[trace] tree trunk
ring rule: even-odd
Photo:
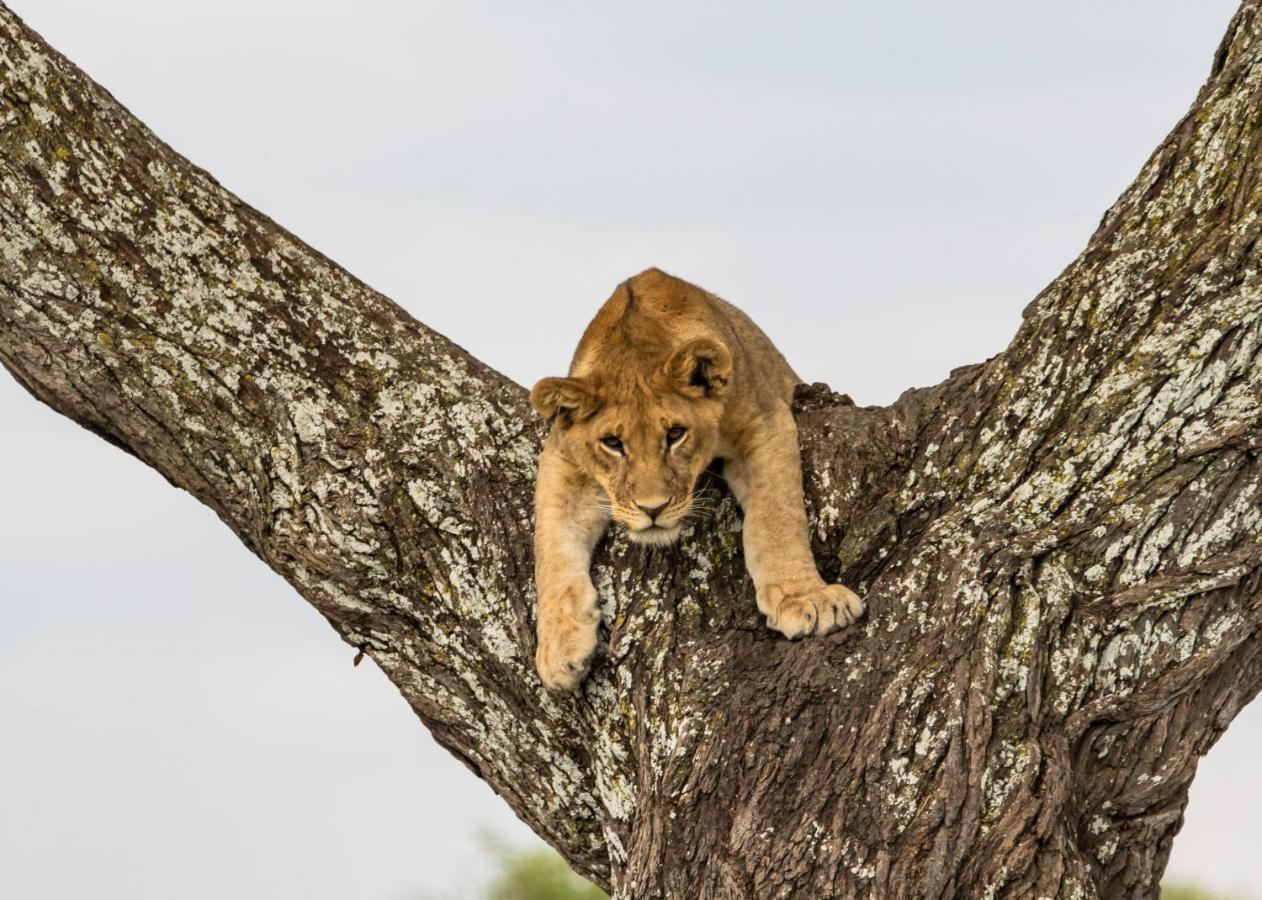
[[[738,550],[739,514],[730,498],[674,550],[651,552],[612,538],[599,548],[594,578],[604,602],[608,637],[580,697],[547,696],[532,671],[531,491],[542,430],[523,391],[246,206],[168,147],[0,5],[0,360],[34,396],[131,453],[198,498],[392,679],[428,728],[582,873],[623,897],[1154,897],[1198,761],[1262,683],[1262,271],[1262,158],[1262,0],[1245,0],[1193,107],[1105,218],[1084,253],[1027,308],[1021,329],[1004,353],[883,408],[859,408],[820,385],[799,391],[799,419],[815,548],[825,575],[860,588],[871,610],[862,624],[830,637],[790,643],[762,626]]]

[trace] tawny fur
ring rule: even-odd
[[[756,590],[757,603],[769,626],[790,638],[826,633],[854,622],[864,609],[861,599],[845,587],[823,582],[810,551],[796,429],[790,406],[797,377],[767,336],[740,310],[701,289],[653,268],[620,285],[598,312],[581,339],[567,378],[544,378],[531,390],[532,403],[552,423],[541,455],[536,494],[537,669],[546,688],[574,691],[585,677],[596,647],[600,614],[589,572],[592,550],[612,519],[623,526],[631,539],[647,543],[673,542],[694,505],[696,480],[714,459],[723,458],[725,478],[744,513],[743,541],[746,564]]]

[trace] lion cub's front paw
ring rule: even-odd
[[[759,610],[767,616],[767,625],[792,639],[813,634],[826,634],[854,623],[864,611],[865,605],[862,599],[843,585],[814,581],[804,584],[768,584],[757,592]]]
[[[600,616],[594,589],[585,587],[564,591],[564,595],[541,602],[537,634],[536,668],[545,687],[550,691],[566,692],[576,690],[586,676],[597,645]]]

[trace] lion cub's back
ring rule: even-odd
[[[678,342],[710,332],[707,304],[701,299],[699,290],[656,269],[650,269],[620,284],[598,311],[583,334],[571,365],[570,376],[583,376],[614,371],[633,371],[647,373],[663,364]]]
[[[725,319],[731,330],[731,336],[726,340],[736,360],[744,359],[744,365],[736,361],[734,368],[745,370],[746,375],[752,379],[751,392],[761,395],[769,391],[776,397],[791,403],[795,387],[801,380],[772,341],[742,310],[722,299],[711,295],[707,295],[718,313]],[[733,372],[738,378],[740,372]]]
[[[621,284],[603,305],[587,328],[576,351],[569,373],[574,376],[633,371],[648,374],[663,365],[674,348],[694,337],[712,336],[726,343],[733,356],[733,382],[728,393],[761,407],[775,400],[789,401],[799,379],[766,334],[740,309],[698,287],[654,268],[645,271]]]

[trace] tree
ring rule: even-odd
[[[1154,897],[1198,761],[1262,684],[1262,464],[1262,278],[1258,269],[1262,190],[1262,0],[1244,0],[1195,104],[1104,218],[1084,252],[1026,308],[1022,326],[1005,352],[882,408],[860,408],[820,384],[800,390],[797,409],[817,557],[826,575],[859,587],[870,604],[867,622],[831,637],[790,644],[761,625],[733,536],[739,517],[730,499],[670,554],[605,542],[594,568],[608,623],[605,646],[580,697],[547,696],[533,674],[530,496],[542,429],[521,389],[417,321],[229,193],[162,143],[103,90],[0,7],[0,362],[37,398],[132,454],[199,499],[392,679],[437,740],[487,782],[582,874],[621,897]]]

